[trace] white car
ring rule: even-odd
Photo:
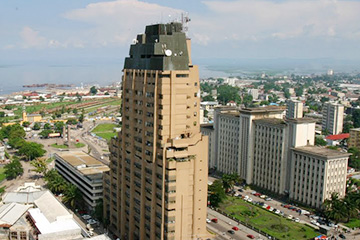
[[[207,224],[208,223],[211,223],[211,220],[210,219],[206,219]]]
[[[245,201],[246,199],[246,202],[249,198],[249,196],[247,194],[244,198]]]
[[[293,217],[292,215],[289,215],[287,218],[291,220]]]
[[[275,213],[276,214],[280,214],[280,210],[276,210]]]
[[[294,218],[293,220],[298,223],[300,222],[300,219],[298,218]]]
[[[265,204],[261,207],[266,208],[269,206],[266,204]]]
[[[267,197],[266,195],[261,195],[260,198],[263,199]]]
[[[91,216],[90,215],[84,215],[81,217],[85,220],[87,220],[91,219]]]
[[[269,211],[273,211],[274,209],[275,208],[271,207],[270,206]]]
[[[250,198],[246,201],[251,202],[252,202],[252,198]]]
[[[91,225],[93,224],[97,224],[98,222],[97,221],[93,219],[90,219],[86,222]]]

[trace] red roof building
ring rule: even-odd
[[[341,140],[349,138],[350,134],[348,133],[344,133],[342,134],[332,135],[326,136],[326,139],[330,140],[335,141]]]

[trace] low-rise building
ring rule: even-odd
[[[360,128],[352,128],[354,129],[350,129],[349,135],[350,134],[348,142],[348,146],[349,148],[354,147],[360,149]]]
[[[27,184],[24,186],[19,187],[16,192],[8,192],[4,194],[0,208],[0,239],[21,240],[58,240],[83,239],[82,234],[84,231],[75,220],[72,215],[56,198],[50,191],[41,189],[33,184]]]
[[[293,200],[315,208],[321,208],[324,200],[329,199],[334,192],[338,193],[340,198],[345,196],[347,171],[348,158],[350,154],[322,147],[310,146],[292,148],[292,159],[293,165],[291,169],[290,189],[289,198]]]
[[[55,153],[55,168],[65,179],[78,187],[81,192],[87,206],[92,209],[96,206],[97,200],[102,199],[103,191],[103,173],[109,171],[109,167],[99,161],[93,157],[83,152],[77,152]]]

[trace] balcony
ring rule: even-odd
[[[169,148],[166,152],[166,158],[185,158],[189,156],[188,150],[187,149],[185,150],[179,150],[175,148]]]

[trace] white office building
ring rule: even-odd
[[[343,128],[344,106],[340,104],[334,103],[332,103],[328,102],[330,103],[325,103],[323,107],[323,111],[322,116],[323,114],[322,123],[322,130],[324,131],[328,131],[329,135],[335,135],[341,133],[343,129]]]

